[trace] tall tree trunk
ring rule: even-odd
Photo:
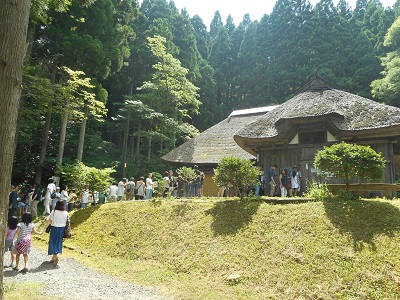
[[[35,183],[40,183],[41,181],[43,170],[43,166],[46,156],[47,152],[47,148],[51,123],[52,115],[52,107],[53,103],[52,100],[50,100],[46,114],[45,120],[45,124],[42,141],[41,148],[38,165],[37,165],[35,177]],[[55,62],[54,61],[52,66],[51,73],[51,77],[50,79],[52,83],[55,83],[56,77],[56,72],[57,68],[55,64]]]
[[[60,137],[59,141],[58,152],[56,161],[57,169],[62,165],[64,149],[65,147],[66,134],[68,121],[69,114],[68,105],[69,107],[69,102],[67,99],[65,108],[66,107],[63,115],[61,120]]]
[[[164,140],[162,136],[163,136],[164,132],[164,128],[162,128],[161,131],[162,135],[161,133],[160,146],[160,153],[163,153],[164,147]]]
[[[151,157],[152,141],[152,137],[150,137],[152,136],[148,137],[148,143],[147,156],[147,160],[150,161]]]
[[[52,114],[52,101],[50,101],[49,104],[48,109],[46,113],[44,130],[43,135],[39,160],[38,164],[36,168],[35,181],[36,183],[40,183],[41,181],[43,170],[43,165],[46,157],[48,140],[49,138],[49,134],[51,122]]]
[[[128,147],[129,135],[130,117],[130,112],[128,111],[126,122],[124,130],[123,142],[122,153],[122,177],[125,178],[126,176],[126,167],[127,157]]]
[[[36,30],[36,25],[31,22],[30,22],[28,26],[27,39],[27,48],[26,53],[24,59],[24,65],[30,65],[31,56],[32,50],[32,45],[34,41],[34,38]],[[15,147],[14,151],[15,151],[18,143],[18,135],[21,122],[20,120],[21,116],[21,113],[26,103],[27,99],[27,97],[23,95],[21,95],[21,97],[18,115],[16,131],[16,134],[14,146]]]
[[[78,148],[77,155],[77,161],[80,162],[82,161],[83,153],[84,143],[86,128],[87,120],[89,112],[89,108],[87,104],[85,104],[84,113],[84,117],[81,124],[80,131]]]
[[[136,147],[136,157],[138,157],[140,153],[140,147],[141,139],[140,135],[137,136]],[[138,130],[137,130],[140,134],[141,128],[141,121],[140,119],[138,125]]]
[[[11,183],[14,148],[18,112],[22,87],[22,69],[24,56],[26,52],[26,39],[31,1],[0,0],[0,35],[1,39],[0,46],[0,111],[2,115],[2,120],[0,128],[0,224],[0,238],[2,242],[0,249],[0,256],[3,258],[4,254],[4,250],[5,230],[7,222],[8,202],[9,190]],[[0,273],[0,299],[3,299],[3,272]],[[3,259],[0,259],[0,269],[3,270]]]

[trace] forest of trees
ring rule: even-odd
[[[241,20],[223,19],[217,10],[211,23],[206,25],[198,15],[190,16],[185,9],[179,11],[172,0],[142,0],[140,7],[135,0],[113,0],[73,1],[70,5],[67,1],[33,0],[31,8],[28,35],[28,46],[24,64],[23,87],[18,123],[13,176],[13,183],[45,181],[57,171],[57,166],[78,161],[97,168],[116,167],[116,177],[144,175],[149,171],[162,171],[166,168],[159,157],[192,137],[227,117],[232,110],[278,104],[287,100],[317,73],[339,89],[400,107],[400,5],[400,0],[391,8],[384,8],[378,0],[358,0],[354,10],[350,10],[346,0],[340,0],[336,6],[332,0],[322,0],[313,7],[305,0],[278,0],[271,14],[256,22],[246,13]]]

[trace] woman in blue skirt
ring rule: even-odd
[[[51,261],[56,268],[58,264],[59,259],[58,254],[62,252],[64,232],[68,217],[68,214],[65,208],[65,202],[59,200],[56,204],[55,208],[50,214],[46,224],[45,229],[47,229],[50,225],[50,236],[48,250],[48,255],[52,255]]]

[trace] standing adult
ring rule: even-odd
[[[200,197],[203,197],[204,187],[204,182],[205,176],[204,172],[201,171],[200,174],[200,179],[199,194]]]
[[[40,184],[34,184],[34,190],[32,198],[31,209],[32,218],[35,219],[37,216],[37,207],[38,203],[42,200],[41,189],[41,188]]]
[[[66,185],[64,186],[63,186],[61,191],[60,194],[60,200],[64,202],[65,202],[66,211],[68,211],[68,202],[69,198],[68,191],[68,186]]]
[[[185,185],[185,197],[188,198],[191,196],[191,181],[187,178],[189,177],[185,177],[184,183]]]
[[[52,198],[51,197],[54,192],[55,192],[56,188],[55,183],[54,185],[54,180],[53,178],[49,178],[48,181],[48,183],[45,194],[45,199],[43,205],[44,203],[44,209],[43,216],[49,215],[50,213],[50,206]]]
[[[178,197],[178,192],[179,186],[178,177],[174,177],[176,178],[173,178],[172,191],[172,196],[176,198]]]
[[[128,179],[124,178],[118,183],[118,194],[117,201],[122,201],[124,196],[125,191],[125,187],[127,180]]]
[[[117,198],[118,189],[117,182],[113,182],[111,186],[108,189],[107,194],[109,198],[109,201],[112,202],[116,202]]]
[[[68,207],[68,211],[72,211],[73,210],[75,206],[75,202],[77,201],[77,196],[75,192],[75,189],[71,189],[71,193],[69,194]]]
[[[147,200],[151,200],[153,195],[154,182],[152,180],[152,173],[148,173],[148,177],[146,179],[146,198]]]
[[[268,174],[269,192],[269,196],[272,197],[275,195],[275,192],[277,184],[277,174],[276,176],[277,165],[275,164],[274,163],[270,169],[269,168]]]
[[[170,181],[169,173],[170,172],[166,171],[165,170],[163,179],[164,183],[164,187],[163,194],[162,193],[163,198],[166,198],[170,191],[171,182]]]
[[[34,187],[36,185],[32,185],[28,188],[27,195],[26,205],[27,204],[25,207],[25,211],[23,212],[27,212],[29,211],[30,213],[31,205],[33,200],[31,199],[33,199]]]
[[[8,218],[10,218],[16,214],[18,207],[18,197],[16,189],[14,185],[11,185],[10,190],[9,199],[9,203]]]
[[[126,200],[133,200],[134,196],[135,182],[135,178],[133,177],[131,177],[127,183],[126,186]]]
[[[146,192],[146,188],[143,175],[141,176],[137,182],[135,186],[136,193],[135,196],[135,200],[143,200],[145,196]]]
[[[279,178],[280,189],[281,193],[281,197],[287,197],[287,189],[286,187],[288,179],[287,174],[287,173],[286,169],[282,169]]]
[[[55,206],[58,200],[59,201],[61,197],[61,194],[60,187],[56,187],[55,196],[51,201],[51,210],[54,210]]]
[[[80,195],[80,208],[87,208],[89,201],[89,196],[90,196],[89,192],[88,185],[84,185],[84,188]]]
[[[296,165],[294,165],[292,170],[296,172],[297,182],[298,183],[297,196],[301,196],[302,190],[302,175],[301,173],[298,169]]]
[[[201,180],[201,171],[200,171],[198,166],[196,165],[194,165],[194,170],[196,174],[196,178],[193,182],[194,193],[193,194],[194,197],[200,197],[199,188],[200,190]]]
[[[64,232],[68,217],[68,213],[65,210],[65,206],[63,201],[57,201],[55,208],[50,214],[46,224],[45,229],[50,226],[51,226],[49,242],[48,249],[48,255],[52,255],[51,261],[56,268],[58,264],[59,259],[58,254],[62,253]]]
[[[260,192],[262,184],[262,182],[263,170],[262,172],[263,167],[262,165],[258,165],[258,168],[260,172],[260,174],[258,178],[258,182],[254,187],[254,193],[256,197],[259,197],[260,196]]]
[[[99,194],[99,205],[104,204],[105,204],[106,195],[104,191],[101,191]]]
[[[170,170],[168,172],[169,184],[170,182],[169,189],[172,194],[173,189],[173,185],[174,179],[173,172],[174,171]]]
[[[298,179],[297,172],[296,168],[293,168],[292,173],[290,177],[291,181],[291,188],[293,195],[293,196],[297,196],[299,185]]]
[[[99,192],[96,190],[93,191],[92,201],[92,205],[94,205],[98,204],[99,200]]]

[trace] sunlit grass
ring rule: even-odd
[[[241,202],[237,200],[220,201],[212,200],[202,203],[167,201],[114,203],[78,211],[71,217],[74,237],[66,241],[65,245],[76,250],[66,252],[62,255],[72,255],[105,272],[144,286],[154,286],[177,299],[400,299],[399,286],[400,253],[397,248],[400,243],[400,202],[379,200],[342,201],[336,200],[298,204],[274,205],[255,201]]]
[[[5,292],[4,300],[19,300],[23,299],[36,300],[59,300],[63,298],[44,296],[43,293],[44,285],[37,283],[17,283],[5,283],[4,288],[4,294]]]

